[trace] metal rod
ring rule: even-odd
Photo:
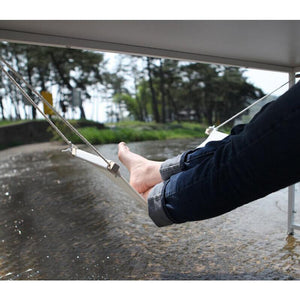
[[[70,128],[84,143],[88,146],[98,155],[106,162],[108,166],[110,166],[110,162],[89,142],[82,134],[64,118],[62,117],[54,107],[35,90],[33,86],[24,79],[19,73],[15,71],[13,67],[9,64],[1,57],[0,58],[0,59],[14,74],[17,77],[26,84],[26,85],[40,100],[52,110],[54,111],[54,112],[66,126]],[[56,129],[55,129],[57,133],[60,130]],[[60,133],[58,134],[61,136],[64,134]],[[47,118],[46,117],[47,121],[51,119]],[[52,122],[53,125],[51,125],[53,128],[54,123]],[[4,73],[8,74],[5,70]],[[24,95],[26,97],[27,101],[29,99]],[[42,113],[44,117],[46,115]],[[4,70],[2,66],[2,70]],[[14,82],[16,83],[15,79]],[[31,100],[30,102],[32,104]],[[30,99],[29,95],[28,96]],[[65,137],[64,140],[66,139]]]
[[[253,106],[260,102],[271,95],[284,86],[294,80],[295,77],[294,77],[288,81],[280,86],[278,87],[274,90],[268,94],[255,101],[255,102],[248,106],[244,109],[233,116],[227,120],[216,127],[216,131],[217,130],[226,124],[240,115],[249,109]]]
[[[294,232],[294,217],[295,209],[294,211],[295,201],[295,185],[292,185],[288,187],[288,234],[291,234],[291,236]]]
[[[293,235],[294,233],[294,229],[296,228],[294,225],[295,204],[295,185],[292,185],[288,187],[288,234]],[[291,87],[295,84],[295,80],[297,76],[295,76],[295,74],[292,70],[289,74],[289,87]]]
[[[20,91],[27,100],[42,114],[51,126],[61,137],[68,145],[70,145],[72,144],[62,133],[57,127],[50,119],[38,106],[30,97],[26,92],[15,80],[2,66],[1,64],[0,67],[1,69],[15,85]]]
[[[293,227],[295,229],[300,230],[300,224],[293,224],[292,228]]]

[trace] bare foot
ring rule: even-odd
[[[162,163],[161,162],[153,161],[147,159],[141,156],[130,151],[126,144],[122,141],[119,146],[118,156],[120,160],[130,172],[130,184],[136,191],[144,196],[144,198],[147,198],[149,192],[152,187],[162,181],[159,170]]]

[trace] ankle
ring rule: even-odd
[[[160,173],[160,170],[161,162],[152,161],[148,161],[146,165],[145,166],[145,173],[149,175],[149,178],[152,178],[154,182],[161,182],[162,180]]]

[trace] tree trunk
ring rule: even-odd
[[[137,117],[138,121],[145,121],[143,113],[143,109],[142,104],[138,96],[137,95],[137,89],[135,95],[137,96],[135,97],[137,104],[138,109],[137,110]]]
[[[160,65],[159,69],[160,73],[160,89],[162,97],[162,123],[166,123],[166,112],[165,89],[165,84],[163,68],[163,63],[161,58],[160,60]]]
[[[32,86],[31,71],[31,70],[27,64],[27,71],[28,81],[31,86]],[[32,118],[35,119],[36,119],[37,111],[36,113],[36,109],[33,105],[32,107]],[[28,94],[33,101],[37,104],[38,104],[36,100],[34,99],[33,94],[31,90],[30,91],[29,89]],[[25,109],[25,113],[26,115],[26,111]]]
[[[206,120],[207,121],[209,126],[212,126],[214,124],[213,115],[213,109],[212,105],[208,105],[204,111],[204,115]]]
[[[175,120],[180,121],[178,117],[178,111],[177,106],[169,90],[167,90],[168,102],[172,105],[173,111],[175,115]]]
[[[50,54],[53,64],[59,75],[59,76],[61,79],[63,83],[70,91],[71,93],[73,88],[71,85],[64,75],[64,74],[60,67],[60,63],[56,60],[53,52],[50,52]]]
[[[143,94],[141,97],[141,104],[143,117],[143,121],[148,121],[148,114],[146,97],[143,97]]]
[[[134,80],[135,94],[135,98],[137,103],[138,109],[137,116],[139,121],[145,121],[144,114],[143,116],[143,111],[142,102],[137,95],[138,95],[137,81],[136,76],[134,76]]]
[[[54,55],[52,52],[50,53],[53,64],[59,75],[63,83],[67,88],[71,93],[73,89],[73,87],[72,86],[64,75],[62,70],[61,70],[59,62],[56,60]],[[80,112],[80,118],[82,119],[86,119],[86,115],[83,107],[82,104],[79,106]]]
[[[18,107],[17,98],[16,100],[17,96],[16,87],[11,83],[10,82],[9,86],[11,101],[11,102],[13,106],[17,121],[21,119]]]
[[[82,105],[82,103],[79,107],[80,111],[80,119],[86,119],[86,117],[84,109]]]
[[[152,98],[152,109],[154,117],[154,119],[158,124],[160,121],[160,120],[158,108],[157,100],[155,92],[153,85],[151,71],[150,63],[150,59],[151,58],[147,57],[147,67],[149,79],[149,84],[151,92]]]
[[[3,99],[0,95],[0,105],[2,116],[2,120],[6,120],[6,119],[4,115],[4,108],[2,100]]]
[[[43,68],[38,68],[39,75],[40,81],[41,79],[41,84],[42,90],[46,90],[45,81],[44,74],[45,70],[44,72]]]

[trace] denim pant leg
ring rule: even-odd
[[[172,176],[165,183],[160,201],[165,214],[171,223],[179,223],[204,219],[214,217],[294,183],[300,181],[300,87],[299,83],[273,103],[265,108],[253,121],[246,125],[239,134],[230,136],[227,142],[222,144],[206,159],[202,162]]]
[[[230,135],[222,140],[209,142],[204,148],[199,148],[192,150],[186,152],[181,155],[180,164],[180,168],[182,171],[187,170],[195,166],[195,165],[205,163],[203,162],[211,157],[218,148],[224,145],[229,142],[233,136],[237,135],[242,134],[247,125],[243,124],[235,125],[231,130]],[[261,116],[264,112],[270,105],[273,105],[274,101],[264,105],[256,115],[252,119],[249,123],[256,122],[254,121]]]
[[[180,162],[180,170],[184,171],[189,169],[193,167],[198,164],[202,164],[213,155],[216,150],[220,147],[224,145],[229,142],[234,135],[242,134],[247,125],[243,124],[239,124],[232,128],[229,136],[222,140],[209,142],[204,148],[199,148],[192,150],[186,152],[181,155]],[[272,106],[275,101],[268,103],[262,107],[258,113],[253,117],[249,123],[256,122],[254,121],[261,116],[264,112],[271,104]]]
[[[230,136],[234,135],[239,134],[243,131],[245,126],[243,123],[232,128],[230,135],[222,140],[216,141],[212,141],[206,144],[205,147],[198,148],[191,150],[185,152],[175,157],[170,158],[163,163],[160,169],[161,176],[164,181],[169,179],[173,175],[177,173],[191,168],[200,163],[204,163],[202,161],[208,158],[222,145],[230,141]]]

